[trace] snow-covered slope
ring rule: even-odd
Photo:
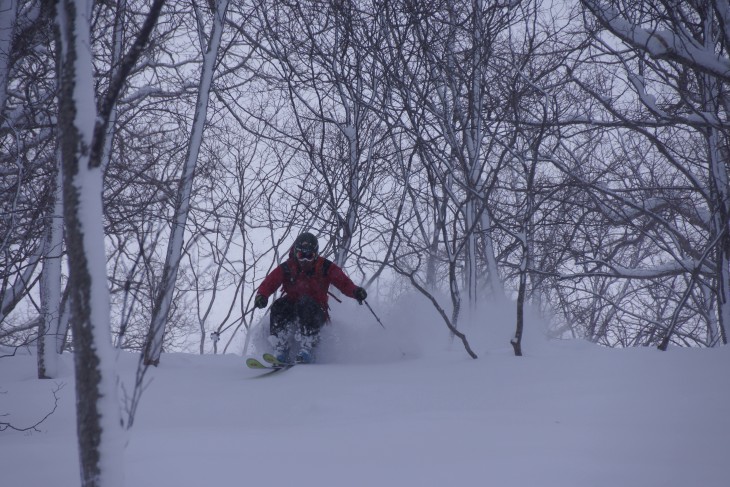
[[[427,321],[410,310],[407,317],[388,314],[384,331],[359,309],[350,308],[335,317],[332,334],[319,364],[297,367],[272,377],[256,378],[261,372],[246,369],[240,354],[218,355],[167,354],[158,369],[152,370],[124,457],[127,485],[141,487],[260,486],[436,486],[469,485],[565,487],[686,487],[726,487],[730,444],[730,348],[707,350],[673,349],[665,353],[652,349],[608,350],[577,341],[529,343],[522,358],[513,357],[508,343],[472,330],[479,359],[471,360],[459,345],[450,343],[436,321]],[[54,382],[36,380],[34,357],[22,354],[0,360],[0,415],[19,427],[35,421],[53,405],[51,389],[63,382],[58,410],[33,433],[0,432],[0,470],[3,487],[78,486],[72,361],[68,353],[62,357],[63,376]],[[118,357],[122,381],[131,385],[137,358],[125,352]],[[496,310],[480,315],[493,321],[503,316]]]

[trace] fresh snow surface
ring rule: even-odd
[[[333,303],[333,323],[326,331],[317,364],[300,366],[270,377],[257,378],[262,372],[246,369],[242,353],[222,355],[163,354],[159,368],[152,369],[123,459],[127,485],[136,487],[269,486],[369,487],[399,486],[682,487],[727,487],[730,438],[730,349],[607,349],[576,340],[547,342],[538,320],[531,319],[526,328],[523,357],[514,357],[509,342],[514,321],[512,306],[484,306],[462,325],[479,359],[470,359],[458,341],[453,343],[425,302],[413,298],[391,310],[381,309],[385,331],[363,306]],[[40,432],[0,432],[0,484],[4,487],[60,487],[80,485],[75,429],[73,366],[70,354],[61,356],[59,380],[36,380],[36,358],[21,350],[15,356],[0,359],[0,421],[20,427],[34,423],[52,407],[52,389],[63,383],[58,410],[39,426]],[[138,356],[124,352],[118,358],[118,370],[127,388],[132,384]]]

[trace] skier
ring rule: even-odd
[[[313,359],[313,351],[319,340],[320,329],[329,320],[328,289],[331,283],[345,295],[355,299],[361,304],[367,297],[366,291],[361,287],[356,286],[340,267],[317,254],[319,249],[317,238],[308,231],[297,237],[290,251],[288,260],[273,270],[263,281],[259,287],[254,302],[256,307],[263,308],[267,307],[269,297],[282,285],[284,294],[271,305],[269,340],[274,349],[274,354],[280,362],[289,363],[289,343],[292,336],[301,345],[295,359],[297,363],[311,363]]]

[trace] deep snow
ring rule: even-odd
[[[524,357],[514,357],[509,343],[513,320],[511,308],[491,305],[480,310],[464,329],[480,359],[471,360],[458,343],[450,343],[445,328],[423,303],[415,299],[382,317],[387,329],[383,330],[365,308],[347,303],[337,304],[317,364],[297,367],[272,377],[256,378],[261,372],[246,369],[241,354],[216,355],[164,354],[159,367],[148,372],[149,383],[129,436],[124,461],[127,485],[138,487],[262,486],[444,486],[463,485],[569,487],[727,487],[730,435],[730,349],[609,350],[579,341],[546,341],[538,320],[531,320],[525,336]],[[17,426],[31,424],[51,409],[53,387],[63,383],[58,410],[39,427],[41,432],[24,433],[0,432],[0,484],[4,487],[78,486],[72,356],[64,354],[60,362],[61,377],[53,381],[35,379],[35,358],[22,351],[0,360],[0,418]],[[123,383],[131,385],[138,357],[121,352],[117,363]]]

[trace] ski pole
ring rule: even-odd
[[[366,300],[362,300],[373,315],[377,321],[383,329],[387,329],[386,328],[382,322],[376,314],[372,308]]]

